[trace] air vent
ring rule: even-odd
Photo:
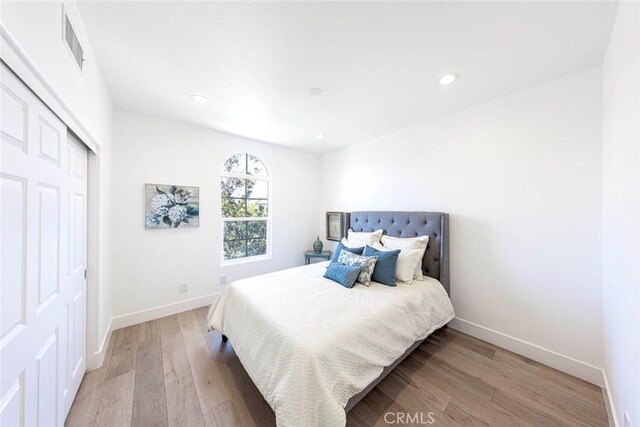
[[[75,32],[67,15],[65,13],[64,18],[64,38],[80,70],[82,70],[84,61],[83,52],[82,46],[80,44]]]

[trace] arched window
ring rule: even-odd
[[[269,203],[270,181],[266,165],[255,155],[244,153],[231,155],[224,163],[221,175],[221,213],[223,233],[222,264],[231,264],[238,260],[263,259],[269,257],[270,240],[270,207]]]

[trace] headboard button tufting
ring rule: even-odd
[[[421,269],[425,275],[441,280],[448,292],[449,282],[447,252],[447,216],[436,212],[412,212],[392,211],[388,212],[376,211],[350,212],[349,228],[358,232],[371,232],[377,229],[382,229],[384,235],[403,238],[412,238],[426,235],[430,237],[421,265]],[[443,267],[446,271],[441,275]]]

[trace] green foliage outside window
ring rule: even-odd
[[[244,219],[240,221],[224,221],[223,240],[224,259],[229,260],[266,254],[267,248],[268,187],[267,172],[265,165],[256,157],[248,154],[237,154],[228,158],[224,165],[223,176],[221,180],[221,214],[224,219]],[[227,174],[235,176],[224,176]]]

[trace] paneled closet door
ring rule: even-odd
[[[87,149],[67,132],[67,128],[4,64],[0,64],[0,234],[1,238],[0,255],[0,426],[62,426],[82,379],[85,369],[86,306]]]

